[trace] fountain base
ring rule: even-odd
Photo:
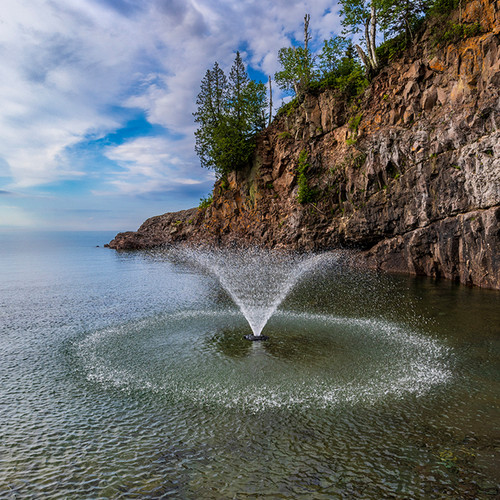
[[[263,335],[259,335],[257,336],[252,334],[248,334],[243,336],[243,339],[251,341],[262,341],[267,340],[270,338],[267,336]]]

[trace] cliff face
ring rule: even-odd
[[[432,25],[421,35],[419,41],[399,59],[392,62],[376,77],[356,106],[345,104],[333,90],[306,96],[301,104],[288,115],[281,116],[259,137],[254,162],[249,171],[233,173],[228,179],[229,186],[216,183],[213,204],[205,210],[194,209],[150,218],[134,233],[120,233],[109,245],[116,249],[142,248],[181,241],[221,244],[251,244],[309,250],[346,246],[361,249],[359,258],[370,266],[386,270],[443,277],[478,286],[500,288],[500,2],[488,0],[473,0],[462,15],[465,22],[479,21],[484,29],[481,35],[445,46],[432,43]],[[307,184],[315,193],[315,203],[298,203],[298,156],[304,149],[308,154]]]

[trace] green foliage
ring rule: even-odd
[[[213,169],[217,171],[220,163],[219,158],[222,153],[219,138],[222,134],[222,129],[225,124],[225,104],[228,98],[228,89],[227,78],[216,61],[212,70],[208,70],[202,80],[200,92],[197,97],[196,103],[198,107],[196,113],[193,114],[195,121],[200,126],[195,133],[196,142],[195,150],[200,159],[202,167]]]
[[[261,82],[255,82],[254,80],[250,80],[243,94],[243,101],[246,112],[250,132],[255,134],[266,127],[267,119],[265,111],[267,104],[267,92],[265,84]]]
[[[359,95],[365,90],[368,85],[364,69],[359,62],[353,48],[351,41],[340,37],[332,37],[329,41],[325,40],[323,50],[319,56],[320,64],[322,71],[322,78],[318,85],[320,89],[331,88],[338,89],[343,92],[346,96],[351,97]]]
[[[215,170],[216,174],[222,177],[232,171],[244,168],[249,162],[255,147],[254,135],[265,126],[266,92],[264,84],[251,81],[248,76],[238,51],[228,79],[216,62],[212,70],[207,70],[206,74],[201,83],[201,88],[197,98],[197,111],[193,114],[196,122],[199,126],[195,133],[196,142],[195,150],[200,159],[201,166]]]
[[[286,114],[290,115],[298,106],[302,90],[311,93],[320,92],[327,88],[339,89],[349,97],[358,95],[364,91],[368,84],[363,68],[358,60],[351,41],[343,37],[334,36],[328,40],[324,40],[324,45],[316,60],[320,61],[317,67],[314,63],[316,59],[307,51],[301,47],[281,49],[279,55],[283,70],[275,74],[275,78],[282,89],[289,91],[295,91],[296,97],[289,103],[282,106],[278,111],[278,115]]]
[[[351,132],[351,136],[346,140],[346,145],[350,146],[355,144],[357,142],[359,126],[363,115],[362,111],[349,119],[348,123],[348,127]],[[357,107],[353,108],[357,110]]]
[[[341,7],[340,15],[342,16],[342,25],[345,29],[345,33],[355,34],[361,31],[369,17],[370,3],[363,0],[340,0],[339,4]]]
[[[445,16],[447,15],[459,6],[460,0],[434,0],[434,1],[428,10],[429,16]]]
[[[292,136],[289,131],[284,131],[278,135],[278,138],[283,140],[287,140],[292,138]]]
[[[198,208],[203,210],[211,206],[212,202],[213,202],[213,198],[212,194],[210,194],[206,197],[200,198],[200,202]]]
[[[276,113],[276,116],[279,116],[284,115],[289,116],[297,109],[298,109],[300,102],[298,97],[295,97],[290,101],[286,103],[283,103]]]
[[[309,49],[302,47],[288,47],[279,49],[278,56],[278,60],[282,69],[275,73],[275,80],[279,88],[288,92],[293,91],[297,95],[300,91],[305,89],[315,76],[314,59]]]
[[[348,97],[356,97],[363,93],[369,84],[365,74],[365,72],[361,65],[357,64],[350,73],[343,75],[339,75],[331,74],[325,77],[320,83],[321,88],[335,88],[340,90]]]
[[[462,23],[458,24],[447,22],[444,31],[442,26],[435,30],[434,41],[435,44],[443,44],[456,43],[461,40],[476,36],[483,32],[482,25],[478,22],[467,24]]]
[[[308,154],[306,150],[302,150],[299,156],[297,170],[298,174],[298,190],[297,201],[301,204],[311,203],[315,201],[317,194],[316,190],[310,187],[307,178],[306,173],[310,166],[308,162]]]
[[[404,33],[382,43],[376,50],[379,60],[381,65],[385,65],[395,58],[402,54],[402,53],[408,46],[409,40]]]
[[[383,34],[384,38],[401,36],[406,43],[413,40],[420,23],[424,16],[431,0],[338,0],[341,7],[342,24],[344,28],[344,33],[355,34],[361,32],[365,35],[361,40],[364,45],[364,51],[360,46],[356,46],[369,75],[373,77],[387,60],[380,61],[376,45],[377,41],[377,30]]]
[[[304,15],[304,41],[302,46],[285,47],[279,50],[278,55],[278,60],[282,69],[275,73],[275,81],[280,88],[288,92],[294,92],[297,96],[304,93],[308,86],[316,78],[315,71],[315,58],[309,48],[309,41],[312,39],[309,28],[310,14]]]
[[[350,58],[346,58],[348,48],[352,54],[352,46],[350,40],[340,36],[333,36],[328,40],[324,40],[324,44],[321,52],[318,57],[319,61],[319,69],[322,79],[328,75],[333,74],[345,73],[345,70],[340,67],[354,61],[351,54]]]
[[[407,43],[413,39],[415,32],[419,25],[420,20],[424,17],[426,11],[429,5],[429,0],[377,0],[379,26],[384,35],[397,37],[402,34]]]
[[[357,136],[359,127],[363,114],[362,112],[350,118],[348,123],[348,127],[353,133],[353,134]]]

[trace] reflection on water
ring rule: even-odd
[[[94,247],[110,238],[96,235],[45,236],[41,246],[24,235],[21,243],[8,238],[0,249],[0,266],[7,271],[0,285],[0,436],[0,498],[255,498],[267,496],[271,498],[495,498],[499,481],[500,293],[429,280],[358,272],[342,266],[328,266],[302,278],[265,327],[267,343],[249,343],[240,338],[249,331],[248,323],[214,277],[155,253],[117,253]]]
[[[226,326],[215,332],[208,332],[203,341],[205,345],[205,350],[214,348],[221,354],[229,358],[243,358],[249,355],[255,347],[247,342],[242,342],[242,338],[247,332],[239,326],[232,327]]]

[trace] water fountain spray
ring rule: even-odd
[[[250,325],[253,333],[244,336],[245,340],[256,341],[268,340],[268,336],[262,335],[262,331],[270,318],[301,277],[325,259],[325,255],[300,254],[268,250],[256,248],[241,250],[231,250],[227,249],[205,250],[184,249],[182,253],[191,260],[200,265],[218,278],[221,284],[238,306]]]

